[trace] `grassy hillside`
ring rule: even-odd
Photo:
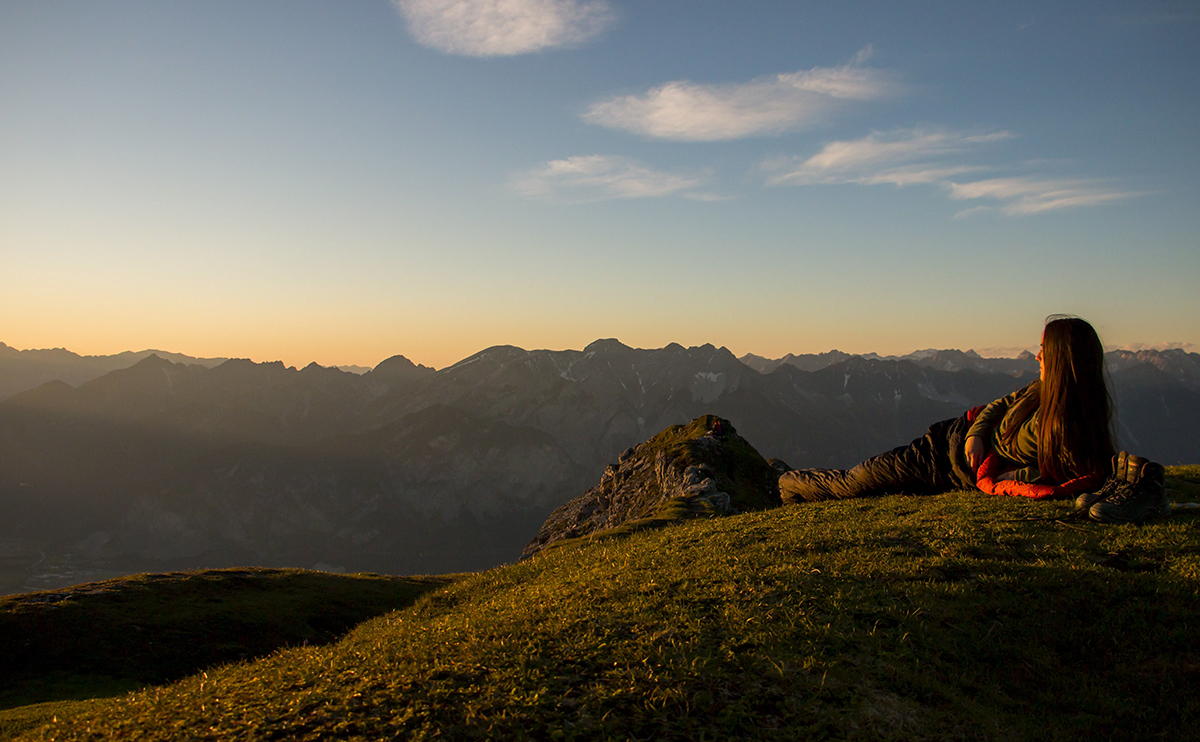
[[[258,739],[496,738],[501,739],[698,739],[743,738],[970,739],[1188,738],[1200,713],[1200,516],[1189,509],[1151,526],[1116,527],[1059,520],[1071,506],[958,493],[927,498],[899,497],[813,504],[683,524],[554,549],[524,563],[467,576],[422,595],[412,606],[365,622],[335,644],[284,649],[262,659],[239,661],[116,699],[62,709],[56,722],[30,733],[33,738]],[[1176,500],[1200,500],[1200,467],[1172,468],[1169,485]]]
[[[339,638],[359,622],[411,604],[422,593],[448,583],[447,578],[398,578],[375,575],[337,575],[294,570],[234,569],[133,576],[45,592],[0,597],[0,737],[32,723],[78,707],[75,701],[118,695],[146,686],[176,680],[216,664],[262,657],[284,646],[324,644]]]

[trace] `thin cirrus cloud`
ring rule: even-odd
[[[957,216],[997,210],[1007,215],[1026,215],[1063,208],[1095,205],[1141,194],[1116,188],[1109,183],[1097,180],[1050,178],[1034,175],[968,180],[962,176],[996,169],[963,161],[984,146],[1012,138],[1012,133],[1002,131],[974,134],[946,131],[902,130],[888,133],[876,132],[862,139],[830,142],[812,157],[776,159],[763,163],[768,185],[806,185],[821,184],[894,185],[898,187],[920,184],[939,185],[955,200],[989,199],[998,202],[997,206],[985,205],[961,211]]]
[[[1104,181],[1081,179],[1048,179],[1036,177],[1011,177],[990,179],[964,183],[949,183],[950,195],[954,200],[993,199],[1002,202],[1001,211],[1009,215],[1028,215],[1063,208],[1096,205],[1143,194],[1115,189]]]
[[[871,46],[860,51],[848,64],[838,67],[820,67],[732,84],[699,84],[684,80],[669,82],[639,95],[616,96],[592,104],[581,116],[586,122],[655,138],[689,141],[718,141],[793,131],[823,120],[848,102],[874,100],[898,94],[904,89],[891,72],[863,66],[872,53]]]
[[[512,56],[582,43],[601,34],[612,25],[616,17],[611,7],[602,0],[393,0],[393,4],[404,18],[411,34],[421,44],[447,53],[479,57]]]
[[[694,199],[711,200],[716,197],[703,191],[712,179],[706,174],[683,174],[655,170],[631,158],[603,155],[588,155],[549,161],[545,165],[513,176],[509,184],[511,189],[527,197],[574,202],[587,202],[600,200],[681,196]]]
[[[797,185],[823,183],[890,184],[901,186],[922,183],[939,183],[953,176],[980,169],[976,166],[945,162],[949,156],[963,154],[982,145],[1011,138],[1011,134],[1005,131],[974,134],[940,131],[905,130],[891,133],[874,133],[862,139],[830,142],[818,153],[806,159],[790,158],[764,163],[770,185]]]

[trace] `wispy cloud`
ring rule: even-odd
[[[1105,351],[1118,350],[1125,350],[1137,352],[1143,350],[1172,350],[1176,349],[1191,353],[1200,350],[1200,347],[1193,343],[1176,341],[1174,342],[1162,342],[1149,344],[1145,343],[1133,343],[1117,346],[1105,346]]]
[[[1069,207],[1089,206],[1131,197],[1141,193],[1119,189],[1110,182],[1098,180],[1051,178],[1035,175],[966,180],[963,176],[997,168],[970,163],[971,156],[986,145],[1013,138],[1013,134],[1003,131],[970,134],[950,131],[904,130],[885,133],[877,132],[861,139],[828,143],[819,153],[807,158],[782,158],[763,163],[768,185],[848,184],[869,185],[891,184],[900,187],[921,184],[941,186],[953,200],[992,199],[999,204],[977,206],[960,212],[955,216],[962,217],[995,210],[1008,215],[1025,215]]]
[[[618,96],[593,103],[581,116],[587,122],[651,137],[691,141],[717,141],[796,130],[821,120],[846,102],[874,100],[899,93],[902,87],[891,72],[863,66],[872,52],[868,46],[844,66],[829,68],[820,67],[734,84],[697,84],[686,80],[670,82],[639,95]]]
[[[676,195],[694,199],[713,200],[718,197],[700,190],[709,185],[711,178],[707,173],[691,174],[667,172],[653,169],[631,158],[602,155],[589,155],[549,161],[545,165],[513,176],[509,183],[510,188],[527,197],[578,202],[618,199],[659,197]]]
[[[993,199],[1002,202],[1001,212],[1011,215],[1023,215],[1070,207],[1090,206],[1140,195],[1136,192],[1119,190],[1104,181],[1077,179],[1049,179],[1031,176],[990,179],[965,183],[949,183],[951,198],[956,200],[983,199]]]
[[[981,169],[977,166],[945,163],[946,156],[965,153],[981,145],[1010,138],[1011,134],[1003,131],[978,134],[967,134],[945,131],[904,130],[890,133],[874,133],[862,139],[830,142],[818,153],[806,159],[789,158],[770,161],[764,164],[770,185],[826,183],[893,184],[901,186],[919,183],[938,183],[957,175]]]
[[[511,56],[582,43],[607,30],[615,20],[615,13],[604,0],[393,0],[394,5],[404,18],[411,33],[419,43],[448,53],[480,57]]]

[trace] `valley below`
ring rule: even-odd
[[[542,351],[497,345],[436,372],[396,355],[363,375],[314,365],[300,369],[236,359],[199,363],[147,354],[126,367],[109,370],[93,359],[89,378],[48,379],[0,401],[0,591],[11,593],[52,588],[121,574],[248,565],[353,573],[436,574],[477,570],[515,561],[551,511],[592,487],[623,452],[663,429],[710,413],[726,418],[762,455],[795,467],[844,467],[921,435],[928,425],[1009,393],[1035,377],[1033,358],[989,359],[958,351],[923,352],[897,359],[831,353],[771,361],[710,346],[637,349],[602,339],[580,351]],[[1117,404],[1120,445],[1168,465],[1200,460],[1200,355],[1178,351],[1115,351],[1108,358]],[[29,356],[0,347],[0,380],[39,381]],[[51,373],[62,376],[71,359],[59,352]]]

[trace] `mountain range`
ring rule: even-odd
[[[59,380],[77,386],[112,371],[127,368],[151,355],[156,355],[171,362],[212,367],[225,363],[229,358],[201,358],[159,350],[127,351],[112,355],[81,355],[62,348],[18,350],[0,341],[0,400],[50,381]],[[365,373],[371,369],[362,366],[346,365],[336,367],[352,373]]]
[[[761,454],[798,466],[846,466],[919,436],[930,423],[1002,396],[1035,378],[1035,359],[989,359],[958,351],[921,352],[906,360],[824,354],[769,361],[711,346],[634,349],[613,340],[598,340],[582,350],[546,351],[496,345],[437,372],[396,355],[361,375],[311,364],[302,369],[236,359],[215,363],[177,363],[153,353],[73,387],[73,377],[43,383],[0,402],[0,579],[3,592],[20,589],[51,567],[121,572],[250,564],[410,574],[479,569],[514,560],[551,511],[594,485],[622,452],[666,428],[710,413],[728,419]],[[1122,446],[1165,463],[1200,462],[1200,355],[1181,351],[1109,352]]]

